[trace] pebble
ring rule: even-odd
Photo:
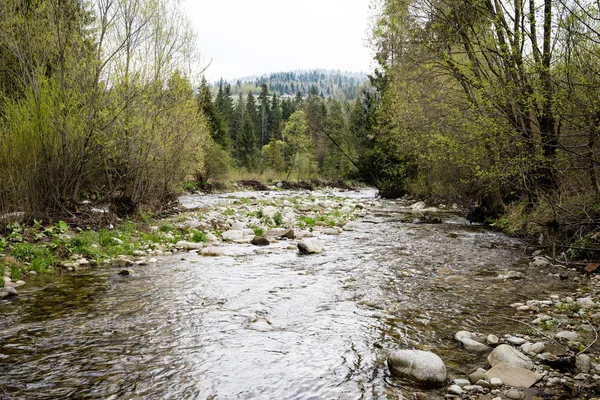
[[[499,378],[491,378],[490,381],[491,386],[495,388],[501,387],[504,385],[503,381]]]
[[[487,379],[487,375],[485,374],[485,370],[484,370],[480,368],[480,369],[469,375],[469,379],[472,384],[474,384],[480,380],[484,380]]]
[[[492,389],[492,387],[491,383],[486,381],[487,380],[478,380],[475,385],[478,386],[480,386],[485,389]]]
[[[449,386],[447,392],[451,394],[460,395],[463,393],[463,389],[459,386],[454,384],[454,385]]]
[[[495,345],[499,343],[499,338],[495,335],[491,334],[486,337],[486,342],[491,345]]]
[[[507,339],[507,342],[513,345],[518,346],[519,346],[526,343],[526,340],[522,338],[513,336],[509,336]]]
[[[578,333],[573,331],[560,331],[562,332],[558,332],[555,336],[556,338],[563,339],[571,341],[574,341],[578,339],[579,337]]]
[[[513,400],[517,400],[524,399],[525,397],[524,393],[516,389],[511,389],[506,392],[505,391],[505,396],[509,399]]]
[[[465,379],[454,379],[452,384],[462,387],[472,384],[471,383],[469,380]]]

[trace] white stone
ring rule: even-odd
[[[319,239],[315,238],[304,238],[297,244],[300,253],[305,254],[318,254],[323,252],[323,245]]]
[[[450,387],[449,385],[447,392],[451,394],[457,395],[461,395],[463,392],[462,388],[460,386],[456,385],[451,385]]]
[[[522,345],[522,344],[526,343],[526,340],[522,338],[513,336],[509,336],[507,339],[507,342],[513,345],[518,346]]]
[[[589,309],[597,307],[597,303],[593,301],[590,297],[587,297],[583,298],[578,298],[577,301],[578,306],[583,309]]]
[[[555,336],[556,338],[563,339],[571,341],[574,341],[578,339],[579,337],[578,333],[573,331],[560,331],[562,332],[558,332]]]
[[[421,384],[431,386],[440,386],[445,383],[447,371],[445,365],[439,356],[431,352],[416,350],[399,350],[388,353],[388,367],[393,375],[409,379]]]

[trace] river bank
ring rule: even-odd
[[[61,355],[43,343],[57,339],[61,351],[80,353],[81,349],[70,349],[73,343],[93,343],[90,351],[63,362],[71,369],[82,369],[82,360],[103,355],[77,375],[78,382],[88,382],[87,373],[104,377],[86,389],[63,380],[69,375],[51,378],[56,394],[66,389],[98,399],[122,392],[131,396],[156,395],[163,398],[220,394],[227,398],[246,398],[250,394],[295,398],[354,398],[368,387],[374,398],[558,398],[576,393],[574,398],[591,398],[596,390],[598,355],[596,343],[577,357],[572,372],[562,372],[545,364],[533,349],[558,356],[573,348],[576,354],[593,342],[599,281],[544,258],[525,257],[523,244],[480,226],[470,226],[453,206],[430,206],[417,201],[377,199],[373,190],[298,192],[279,191],[183,196],[180,204],[188,211],[142,229],[113,229],[99,235],[115,255],[97,263],[106,269],[85,264],[87,253],[74,253],[59,265],[65,273],[50,279],[40,275],[29,275],[18,299],[0,305],[8,328],[0,337],[0,385],[9,395],[42,398],[19,386],[18,382],[43,382],[44,360],[54,360]],[[412,382],[391,375],[387,366],[392,351],[408,348],[434,352],[441,357],[449,371],[442,389],[422,390]],[[531,389],[515,388],[479,374],[469,380],[478,367],[489,371],[488,354],[503,343],[512,346],[533,362],[535,373],[540,373]],[[173,376],[153,372],[165,357],[191,376],[190,382],[173,389]],[[315,239],[323,253],[300,256],[299,242]],[[101,368],[119,364],[125,369],[112,372],[123,382],[119,390]],[[116,346],[131,354],[116,363],[110,349]],[[55,238],[69,244],[75,237],[65,231]],[[150,347],[143,338],[156,336]],[[148,368],[139,364],[149,354]],[[233,373],[245,381],[226,379]],[[189,344],[199,340],[201,350]],[[169,348],[169,354],[161,354],[160,348]],[[125,248],[138,253],[125,255]],[[38,340],[24,343],[27,336]]]

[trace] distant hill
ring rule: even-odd
[[[361,73],[345,72],[330,70],[299,70],[291,72],[281,72],[260,76],[252,76],[241,78],[234,82],[228,82],[231,86],[232,95],[236,95],[240,92],[246,93],[251,90],[257,95],[260,91],[262,84],[266,83],[271,93],[276,92],[283,98],[292,98],[296,96],[297,92],[301,93],[303,97],[307,96],[313,86],[317,88],[317,93],[324,98],[332,98],[342,100],[353,100],[356,96],[359,88],[367,79],[367,73]],[[219,84],[218,82],[213,86],[217,88]]]

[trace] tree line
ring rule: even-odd
[[[375,0],[373,5],[376,12],[372,25],[372,44],[379,65],[371,78],[379,97],[378,101],[362,101],[371,114],[379,186],[386,192],[399,194],[408,192],[428,196],[480,201],[494,215],[505,215],[495,223],[510,231],[536,233],[547,239],[558,235],[572,243],[569,252],[575,256],[590,256],[599,249],[600,203],[600,113],[598,97],[600,86],[600,10],[597,2],[582,0],[424,0]]]
[[[367,80],[367,75],[363,73],[355,73],[330,70],[300,70],[296,71],[272,73],[258,77],[249,77],[238,79],[231,89],[234,96],[241,92],[246,92],[255,87],[259,92],[262,85],[266,84],[272,92],[276,92],[282,97],[293,97],[299,92],[306,97],[314,87],[319,95],[324,98],[331,98],[339,100],[346,100],[353,101],[356,97],[361,89],[362,84]]]
[[[308,179],[320,177],[324,179],[333,180],[359,176],[358,159],[363,143],[357,135],[353,118],[356,114],[356,107],[362,108],[361,103],[323,98],[314,85],[305,97],[299,90],[294,97],[281,98],[276,91],[271,92],[266,82],[261,85],[259,93],[255,95],[253,89],[233,95],[231,84],[220,81],[214,97],[208,83],[204,79],[199,87],[198,105],[209,122],[209,128],[214,145],[210,147],[206,165],[205,176],[200,176],[200,180],[225,177],[233,168],[257,174],[269,174],[284,179]],[[369,90],[365,86],[360,90]]]

